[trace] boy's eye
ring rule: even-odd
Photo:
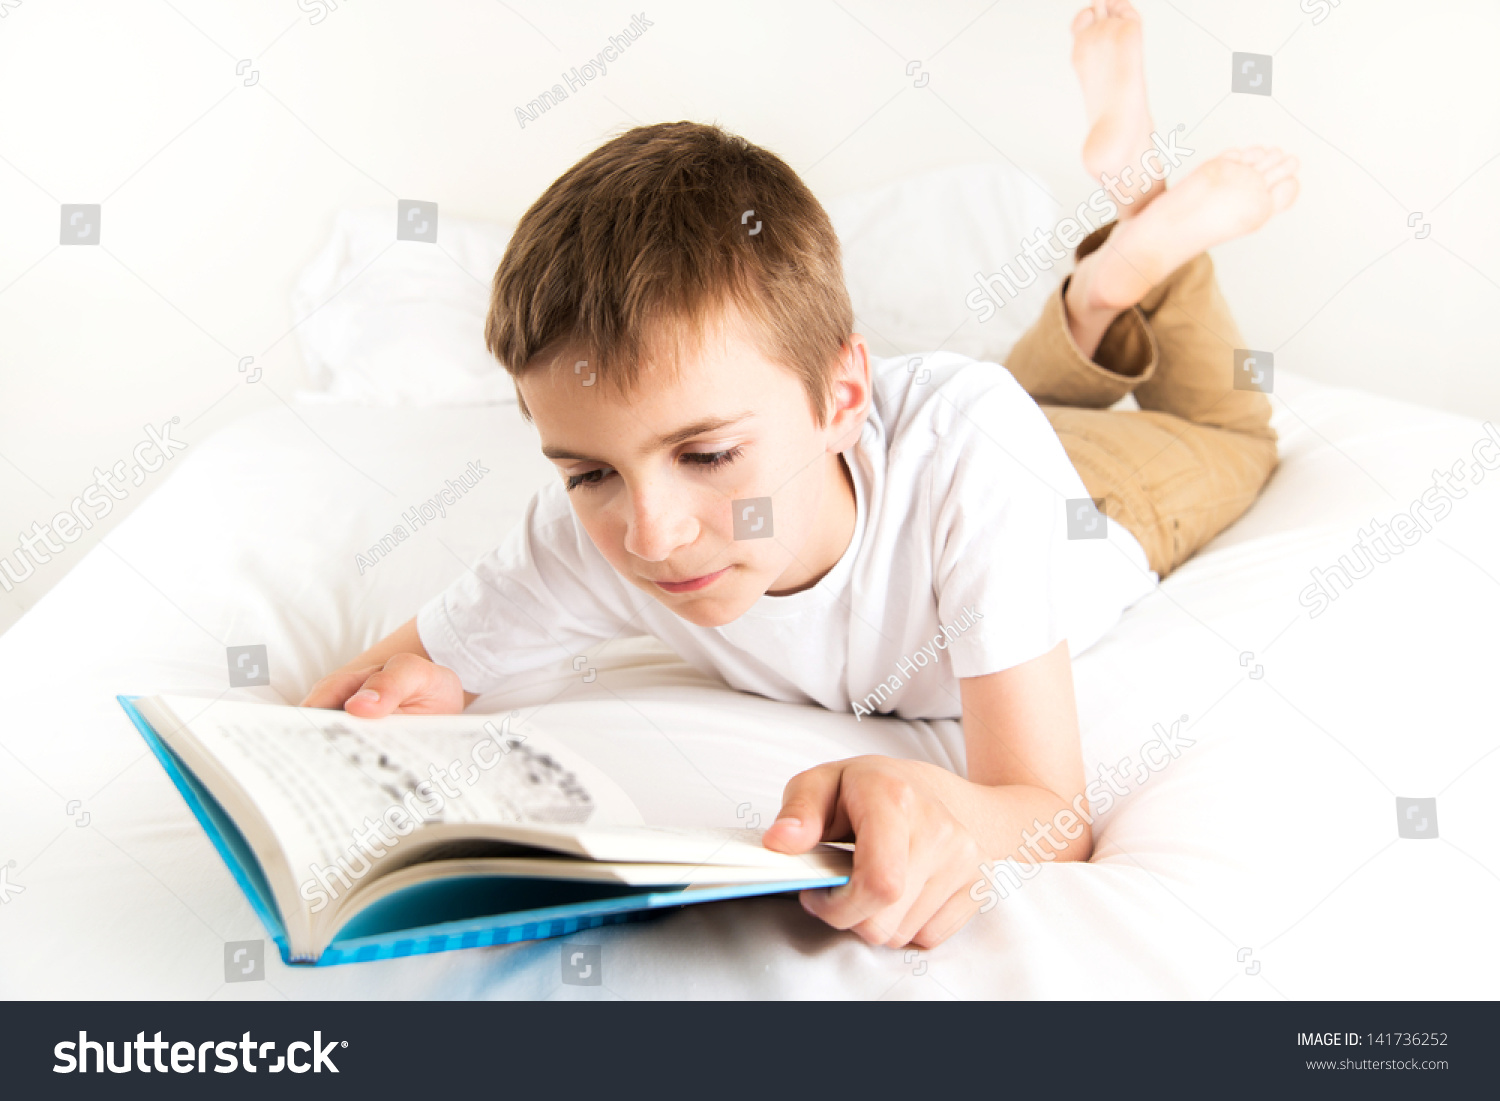
[[[742,451],[742,447],[736,447],[721,451],[702,453],[687,453],[681,456],[684,461],[710,470],[719,468],[733,461],[739,457]]]
[[[742,454],[742,447],[736,447],[720,451],[701,453],[685,453],[679,457],[686,463],[707,470],[717,469],[737,459]],[[593,488],[599,486],[614,472],[611,468],[604,467],[565,477],[565,487],[570,492],[578,488]]]
[[[579,487],[590,488],[598,486],[610,471],[606,468],[600,468],[576,475],[566,476],[565,481],[565,489],[570,492]]]

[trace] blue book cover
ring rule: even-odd
[[[642,887],[608,883],[502,876],[454,876],[416,884],[393,893],[352,916],[317,958],[294,955],[273,893],[256,856],[229,815],[133,704],[140,697],[119,695],[118,700],[209,837],[288,965],[324,966],[556,937],[604,925],[648,918],[667,909],[697,903],[839,885],[848,881],[845,875],[778,883],[752,883],[705,887]]]

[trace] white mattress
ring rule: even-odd
[[[1349,551],[1359,526],[1403,509],[1482,437],[1478,422],[1278,374],[1276,402],[1284,463],[1254,509],[1075,662],[1087,767],[1132,755],[1178,717],[1194,744],[1118,802],[1099,824],[1092,863],[1051,866],[932,952],[878,950],[814,922],[791,897],[715,904],[569,938],[603,944],[603,987],[562,986],[556,941],[320,969],[291,969],[270,958],[267,982],[223,984],[223,942],[265,935],[226,869],[113,696],[176,692],[296,702],[314,680],[411,616],[423,599],[501,537],[547,470],[513,405],[409,410],[328,407],[278,408],[246,419],[177,457],[171,477],[0,640],[0,860],[13,891],[0,906],[0,996],[92,998],[819,997],[848,998],[1484,998],[1500,989],[1492,936],[1500,899],[1500,846],[1490,799],[1500,780],[1493,693],[1500,611],[1500,473],[1470,492],[1435,529],[1313,619],[1297,601],[1311,570]],[[564,668],[475,703],[483,711],[546,704],[539,716],[622,779],[650,818],[731,824],[773,817],[784,780],[809,763],[870,751],[963,766],[956,724],[879,723],[732,694],[650,647],[615,645],[592,660],[593,681]],[[492,471],[458,504],[360,577],[354,559],[473,459]],[[267,644],[272,687],[226,691],[226,645]],[[1438,839],[1397,840],[1397,796],[1437,796]]]

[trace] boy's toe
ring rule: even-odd
[[[1278,147],[1255,147],[1259,154],[1253,162],[1255,167],[1264,174],[1272,171],[1277,164],[1286,158],[1286,153]]]
[[[1271,186],[1270,192],[1273,208],[1277,213],[1286,209],[1295,201],[1301,186],[1295,176],[1288,176]]]

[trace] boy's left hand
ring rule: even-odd
[[[977,839],[940,798],[938,792],[958,778],[931,764],[871,755],[827,763],[797,774],[787,785],[778,817],[763,837],[765,847],[788,853],[806,852],[820,841],[857,839],[850,882],[834,888],[802,891],[803,908],[837,929],[851,929],[871,945],[935,947],[967,923],[979,909],[969,892],[985,856]]]

